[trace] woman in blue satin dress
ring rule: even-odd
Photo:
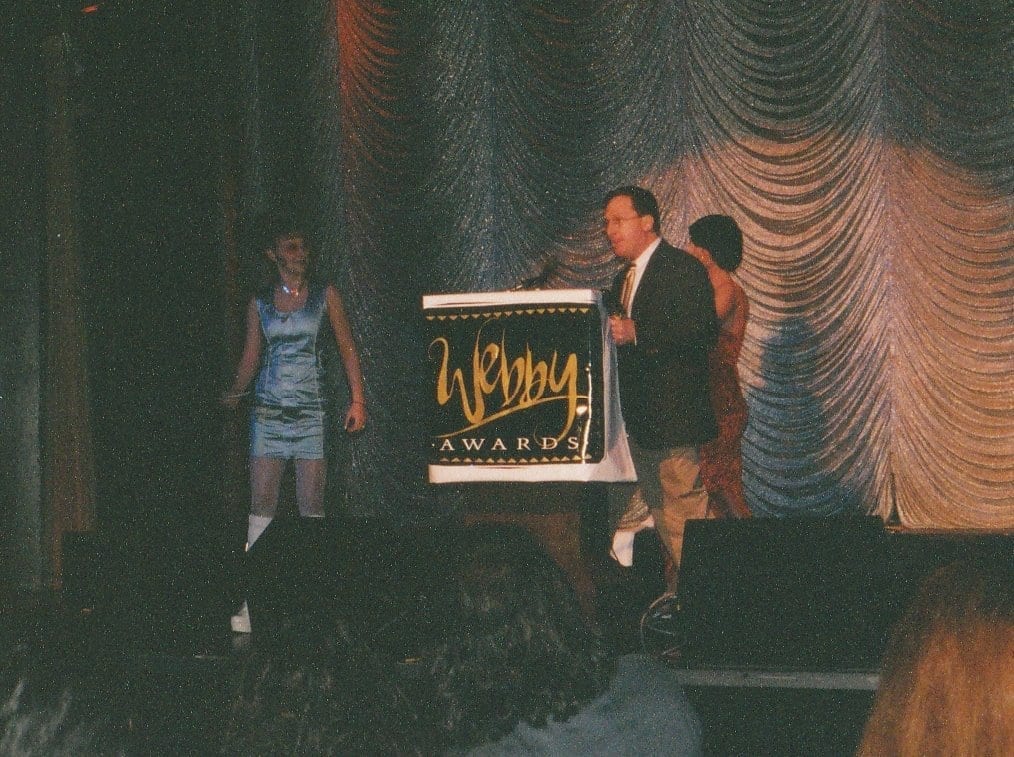
[[[356,346],[339,294],[333,285],[313,281],[309,274],[310,252],[303,232],[289,228],[274,235],[265,255],[278,272],[273,282],[252,298],[247,309],[245,345],[233,384],[221,400],[230,408],[236,408],[256,375],[250,432],[250,472],[251,508],[248,521],[247,544],[248,550],[275,517],[284,467],[292,459],[295,471],[297,504],[301,517],[323,517],[326,476],[325,441],[327,403],[320,349],[328,327],[334,334],[351,394],[344,420],[345,432],[360,432],[367,420],[362,374]],[[249,632],[249,616],[245,605],[232,622],[234,632]]]

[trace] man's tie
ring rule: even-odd
[[[629,316],[631,303],[634,287],[636,271],[636,266],[632,264],[628,266],[621,291],[621,305],[624,311],[624,316]]]

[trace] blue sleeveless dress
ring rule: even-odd
[[[323,286],[310,287],[303,308],[289,312],[277,311],[273,301],[273,290],[255,299],[265,343],[260,371],[255,386],[254,406],[251,413],[250,456],[292,459],[322,459],[325,455],[324,440],[326,424],[325,384],[322,356],[322,332],[328,323],[325,290]]]

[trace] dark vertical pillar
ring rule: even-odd
[[[86,361],[79,232],[78,225],[80,185],[74,146],[68,53],[63,34],[49,37],[44,44],[46,106],[45,153],[45,221],[46,241],[44,298],[45,312],[42,332],[44,388],[41,394],[43,411],[41,418],[42,475],[43,547],[53,585],[60,585],[63,533],[94,528],[95,512],[94,480]]]
[[[44,259],[42,240],[40,128],[42,107],[40,56],[24,26],[12,24],[18,30],[0,55],[0,88],[4,93],[4,128],[0,133],[0,242],[5,248],[0,255],[0,269],[3,273],[0,294],[0,523],[0,589],[33,589],[41,585],[44,567],[41,545],[40,400],[40,290],[41,266]]]

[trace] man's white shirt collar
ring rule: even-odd
[[[635,273],[633,285],[630,297],[631,308],[633,303],[642,277],[650,259],[662,241],[661,237],[658,237],[650,244],[645,249],[632,263],[635,269]]]

